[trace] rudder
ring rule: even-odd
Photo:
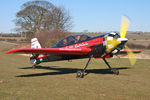
[[[31,54],[30,57],[30,63],[33,64],[39,64],[42,60],[42,56],[44,55],[40,54]],[[41,46],[37,38],[32,38],[31,41],[31,48],[37,49],[42,47]]]

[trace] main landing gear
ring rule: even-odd
[[[89,63],[90,63],[91,59],[93,56],[94,55],[91,55],[84,69],[82,70],[84,71],[79,70],[78,72],[77,70],[77,76],[75,77],[79,78],[83,78],[84,76],[84,72],[85,74],[86,68],[87,68]]]
[[[32,67],[32,69],[35,69],[37,65],[38,64],[34,64]]]
[[[114,74],[119,75],[119,71],[116,69],[112,69],[108,62],[107,62],[105,58],[103,58],[104,61],[109,68]]]
[[[79,70],[78,72],[77,70],[77,76],[75,77],[79,78],[83,78],[84,76],[84,72],[85,74],[86,68],[87,68],[89,63],[90,63],[91,59],[93,56],[94,55],[91,55],[84,69],[82,70],[84,71]],[[112,69],[108,62],[107,62],[105,58],[103,58],[104,61],[109,68],[114,74],[119,75],[119,71],[116,69]]]

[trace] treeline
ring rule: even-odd
[[[19,33],[0,33],[0,41],[13,42],[29,42],[29,41],[28,38],[27,40],[25,36]]]
[[[150,49],[150,44],[147,45],[141,44],[128,43],[127,42],[127,46],[132,49]]]
[[[150,32],[144,32],[140,31],[136,32],[129,31],[126,33],[131,34],[139,34],[137,35],[144,34],[150,34]]]
[[[4,38],[0,38],[0,41],[13,42],[31,42],[27,39],[15,39],[7,38],[9,39]]]
[[[19,33],[8,33],[10,34],[6,33],[0,33],[0,37],[24,37]]]

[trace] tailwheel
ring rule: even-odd
[[[83,78],[84,77],[84,73],[80,70],[76,72],[78,73],[77,74],[76,78]]]
[[[119,70],[115,69],[110,70],[114,73],[114,74],[119,75]]]

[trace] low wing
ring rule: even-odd
[[[31,53],[40,54],[50,54],[65,55],[85,55],[91,52],[91,49],[89,48],[75,48],[71,49],[67,48],[40,48],[36,49],[32,48],[19,48],[21,49],[16,49],[6,52],[9,53],[24,53],[33,54]]]
[[[130,50],[134,53],[140,53],[144,51],[145,50]],[[126,54],[127,52],[127,50],[121,50],[119,54]]]

